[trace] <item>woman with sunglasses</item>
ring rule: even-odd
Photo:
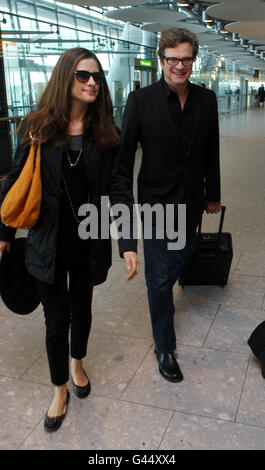
[[[111,203],[121,202],[116,175],[119,136],[113,120],[113,109],[107,84],[101,64],[93,53],[83,48],[73,48],[64,52],[55,67],[36,111],[30,112],[23,121],[19,136],[19,143],[10,173],[1,196],[1,201],[20,173],[28,155],[31,135],[37,137],[41,145],[42,204],[38,223],[29,231],[26,243],[26,265],[29,272],[35,277],[40,298],[44,310],[46,329],[46,344],[51,381],[55,386],[55,393],[51,404],[45,415],[44,427],[47,432],[57,431],[66,415],[70,396],[67,386],[69,375],[69,348],[71,355],[71,371],[74,394],[79,398],[85,398],[90,392],[90,382],[84,369],[82,360],[86,355],[87,344],[91,326],[91,307],[93,286],[105,281],[111,262],[111,238],[99,239],[84,239],[79,237],[78,230],[80,220],[78,210],[80,206],[89,202],[97,208],[100,220],[101,196],[109,196]],[[138,271],[138,262],[134,240],[120,240],[120,250],[130,271],[126,280],[132,279]],[[0,250],[9,250],[16,231],[0,223]],[[71,342],[70,347],[68,338],[69,330]]]

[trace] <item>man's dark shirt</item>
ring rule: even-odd
[[[176,131],[176,135],[178,143],[176,147],[176,164],[180,162],[184,162],[188,149],[190,140],[192,135],[194,119],[193,117],[192,96],[192,92],[190,86],[189,91],[183,110],[182,110],[178,96],[167,84],[163,77],[162,82],[164,86],[165,94],[168,102],[170,114]],[[185,203],[185,193],[184,188],[181,184],[174,195],[177,196],[178,203]]]
[[[167,84],[164,79],[162,80],[166,96],[169,106],[170,113],[174,126],[176,130],[176,134],[178,143],[176,150],[176,158],[180,161],[185,159],[186,154],[188,150],[188,146],[191,138],[193,126],[193,121],[192,94],[190,87],[189,88],[189,93],[186,100],[183,110],[182,110],[178,96]]]

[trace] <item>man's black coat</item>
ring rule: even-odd
[[[135,91],[129,94],[124,116],[121,137],[121,146],[119,167],[120,171],[121,191],[129,201],[132,187],[133,173],[136,149],[139,141],[142,149],[142,161],[138,179],[138,200],[139,204],[172,203],[187,203],[187,229],[194,229],[198,223],[201,214],[205,206],[205,201],[212,202],[220,201],[219,139],[218,114],[216,97],[214,92],[191,83],[188,84],[191,95],[193,115],[193,126],[190,130],[190,136],[187,153],[185,158],[179,156],[177,150],[177,139],[166,96],[162,80],[150,86]]]

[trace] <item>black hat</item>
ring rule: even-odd
[[[253,353],[259,360],[261,364],[262,375],[265,379],[265,321],[264,321],[258,325],[252,333],[248,340],[248,343]]]
[[[1,258],[0,267],[0,293],[3,301],[10,310],[18,314],[25,315],[30,313],[36,309],[40,302],[34,277],[28,272],[25,263],[25,238],[17,238],[12,241],[10,251],[4,250]]]

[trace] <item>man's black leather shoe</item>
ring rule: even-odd
[[[173,353],[169,352],[168,353],[164,353],[156,352],[157,359],[159,364],[159,371],[162,376],[167,380],[171,382],[179,382],[183,380],[183,375]]]

